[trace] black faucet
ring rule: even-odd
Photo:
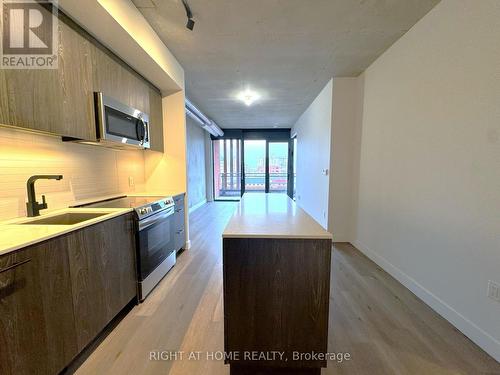
[[[63,179],[63,175],[36,175],[30,177],[27,182],[28,203],[26,203],[27,209],[27,213],[28,217],[32,217],[39,216],[41,209],[46,209],[47,205],[46,200],[44,195],[42,195],[42,202],[41,204],[36,201],[36,196],[34,184],[36,180],[43,179],[52,179],[59,180]]]

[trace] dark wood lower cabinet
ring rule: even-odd
[[[184,208],[185,201],[184,194],[174,196],[175,208],[174,220],[175,222],[175,247],[177,251],[185,247],[186,243],[185,224],[185,206]]]
[[[131,216],[125,215],[82,230],[69,237],[68,253],[71,272],[71,281],[78,345],[80,350],[90,343],[103,328],[120,312],[122,308],[136,296],[135,254],[133,225]]]
[[[74,357],[78,352],[71,294],[71,285],[66,236],[42,243],[0,258],[0,374],[55,374],[61,371]]]
[[[136,296],[135,253],[131,214],[127,214],[0,257],[0,375],[57,374],[67,366],[88,343],[93,340],[110,321]]]
[[[308,353],[327,353],[330,279],[331,239],[234,238],[223,238],[224,331],[225,349],[226,353],[237,353],[238,358],[231,358],[225,362],[231,365],[231,374],[320,374],[320,367],[326,367],[326,360],[307,357]],[[267,357],[253,357],[245,353],[256,353]]]

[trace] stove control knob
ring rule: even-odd
[[[141,208],[139,211],[140,214],[143,215],[148,213],[148,212],[147,208]]]

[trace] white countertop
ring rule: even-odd
[[[111,209],[103,208],[65,208],[67,209],[56,210],[36,218],[19,218],[0,223],[0,255],[4,255],[8,253],[58,236],[98,223],[124,214],[133,210],[130,208]],[[86,213],[106,213],[105,215],[76,224],[72,225],[21,225],[19,224],[27,221],[49,217],[71,212]]]
[[[160,197],[177,196],[185,193],[184,191],[178,190],[167,189],[167,190],[149,192],[129,193],[124,193],[94,197],[76,201],[71,204],[72,207],[80,206],[102,201],[128,196],[134,197],[141,196],[155,197],[156,196]]]
[[[91,208],[79,207],[77,208],[68,208],[50,211],[37,218],[28,218],[24,217],[0,222],[0,256],[19,249],[89,226],[133,211],[131,208]],[[21,223],[34,219],[49,217],[71,212],[94,213],[106,212],[108,214],[73,225],[18,225]],[[137,193],[127,193],[95,197],[74,202],[73,206],[88,204],[99,201],[111,199],[124,196],[175,196],[186,193],[183,191],[170,189],[161,191]]]
[[[306,239],[332,239],[332,235],[328,232],[308,214],[302,209],[298,207],[294,201],[284,194],[246,193],[243,197],[223,233],[223,238],[283,238]]]
[[[159,191],[154,191],[139,193],[131,193],[125,194],[128,196],[156,196],[165,197],[172,196],[172,197],[185,194],[185,191],[171,189],[168,189]]]

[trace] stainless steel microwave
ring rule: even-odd
[[[121,103],[114,99],[104,95],[100,92],[94,92],[96,114],[97,136],[98,143],[113,147],[133,147],[146,149],[150,149],[150,138],[149,115],[136,109]]]

